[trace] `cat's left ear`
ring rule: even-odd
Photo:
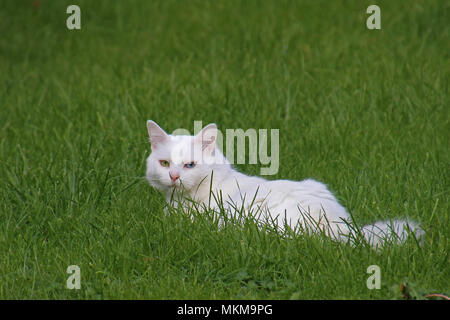
[[[211,153],[215,150],[215,146],[217,137],[217,125],[213,123],[209,124],[200,131],[195,137],[195,143],[198,143],[202,145],[202,150]]]
[[[148,119],[147,123],[147,127],[151,145],[153,149],[157,148],[158,145],[163,143],[167,141],[168,137],[167,133],[157,125],[154,121]]]

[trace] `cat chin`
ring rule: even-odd
[[[183,185],[179,182],[178,181],[175,183],[169,182],[165,183],[161,183],[161,181],[157,186],[153,186],[163,191],[168,191],[172,192],[174,190],[178,191],[181,190],[186,190],[186,192],[189,188],[189,186]]]

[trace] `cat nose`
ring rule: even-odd
[[[176,173],[170,172],[169,171],[170,180],[171,178],[172,182],[175,182],[179,177],[179,173],[175,172]]]

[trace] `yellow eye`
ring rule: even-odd
[[[169,167],[170,165],[169,161],[165,160],[161,160],[159,161],[161,165],[161,166],[165,167]]]

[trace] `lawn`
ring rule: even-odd
[[[449,239],[450,232],[449,205],[449,135],[450,7],[448,1],[375,1],[381,7],[381,30],[366,29],[367,8],[373,1],[235,1],[100,1],[0,0],[0,264],[0,299],[372,299],[421,298],[430,293],[450,294]],[[316,236],[281,237],[278,233],[261,230],[251,221],[219,228],[211,216],[198,214],[195,220],[177,210],[164,214],[164,197],[145,181],[145,160],[150,150],[145,122],[151,118],[169,132],[181,127],[193,131],[194,120],[216,123],[223,132],[227,128],[279,129],[279,172],[267,179],[317,179],[326,183],[359,224],[407,216],[421,223],[427,234],[421,247],[414,241],[376,251],[362,245],[353,247]],[[78,4],[81,10],[81,30],[67,30],[67,5]],[[81,290],[66,289],[67,267],[76,264],[81,269]],[[370,290],[366,284],[370,264],[381,267],[381,288]],[[240,164],[235,167],[249,175],[259,174],[260,165]]]

